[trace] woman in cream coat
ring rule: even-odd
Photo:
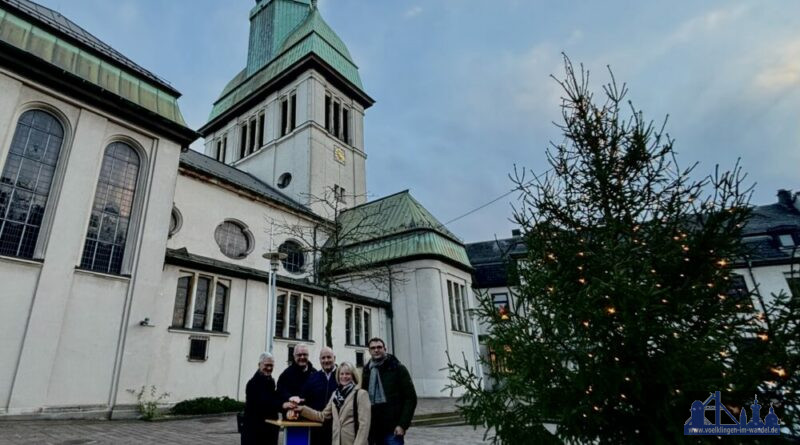
[[[338,386],[330,400],[322,411],[316,411],[306,406],[298,407],[298,410],[303,417],[320,422],[326,419],[332,419],[332,445],[367,445],[370,427],[371,407],[368,392],[359,388],[358,379],[354,372],[355,368],[350,362],[342,362],[335,372]]]

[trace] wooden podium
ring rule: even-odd
[[[284,436],[283,445],[309,445],[310,441],[310,428],[321,427],[322,423],[304,420],[275,420],[267,419],[266,422],[277,426],[284,431]]]

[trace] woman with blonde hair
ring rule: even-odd
[[[356,368],[350,362],[342,362],[336,370],[337,388],[330,400],[322,411],[316,411],[306,406],[298,406],[297,411],[304,417],[315,421],[322,422],[327,419],[332,419],[332,445],[367,445],[371,418],[371,406],[368,392],[358,388],[358,378],[355,372]]]

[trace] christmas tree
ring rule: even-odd
[[[449,372],[454,386],[462,389],[461,410],[470,423],[488,427],[496,442],[509,444],[557,442],[624,443],[684,443],[683,427],[693,401],[705,399],[711,391],[750,394],[762,389],[766,374],[740,373],[742,367],[761,366],[760,373],[782,359],[772,356],[751,366],[738,340],[759,327],[757,310],[746,297],[733,298],[729,293],[732,262],[744,255],[740,236],[749,214],[750,187],[743,187],[744,175],[737,162],[733,169],[700,176],[694,165],[681,169],[664,125],[656,126],[626,100],[627,89],[612,78],[597,99],[590,89],[588,71],[577,69],[565,58],[566,79],[556,80],[562,88],[563,143],[551,144],[547,152],[550,171],[537,177],[516,170],[512,176],[522,195],[514,213],[528,251],[517,264],[518,281],[513,310],[501,315],[488,297],[474,310],[486,328],[485,345],[490,354],[491,379],[487,382],[479,381],[470,367],[452,361]],[[541,424],[555,424],[555,436]]]

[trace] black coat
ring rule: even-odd
[[[388,353],[386,358],[382,365],[377,368],[380,374],[381,381],[387,402],[382,404],[372,404],[372,412],[370,434],[370,438],[376,438],[393,432],[396,426],[400,426],[406,431],[410,426],[417,403],[417,397],[413,383],[409,373],[405,366],[401,364],[399,359]],[[372,369],[365,365],[362,374],[362,389],[369,391],[369,382]]]
[[[241,442],[243,445],[258,444],[276,445],[278,438],[278,427],[266,423],[264,419],[277,419],[282,401],[277,394],[274,380],[271,376],[267,376],[258,371],[246,384],[246,393],[244,429]]]
[[[310,376],[316,371],[310,363],[309,363],[305,371],[294,363],[285,370],[281,374],[278,380],[277,387],[277,391],[282,403],[288,401],[289,398],[293,396],[301,396],[303,387]]]
[[[305,400],[305,404],[316,411],[322,411],[326,406],[337,387],[335,372],[331,372],[329,379],[323,370],[315,371],[308,379],[301,392],[301,397]],[[332,429],[331,420],[327,419],[321,428],[311,428],[311,445],[330,445],[332,440]]]

